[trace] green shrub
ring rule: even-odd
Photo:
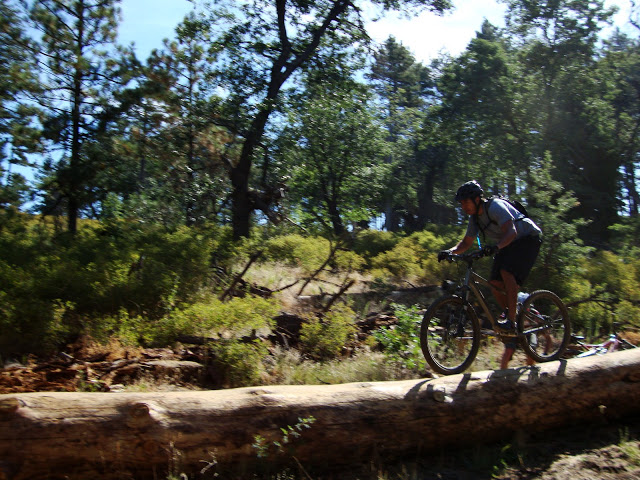
[[[352,251],[338,250],[335,255],[334,260],[331,265],[341,271],[353,272],[354,271],[359,271],[363,269],[365,265],[365,259],[356,253]]]
[[[226,341],[215,342],[210,345],[213,361],[213,370],[215,373],[215,380],[224,386],[230,388],[248,386],[259,384],[264,373],[263,362],[264,357],[269,353],[267,347],[262,341],[258,340],[247,343],[243,343],[236,340]]]
[[[187,300],[206,284],[210,270],[210,258],[216,246],[215,240],[201,234],[198,230],[182,227],[173,232],[166,232],[153,229],[141,239],[136,249],[140,267],[130,279],[129,294],[136,294],[136,302],[144,309],[141,313],[160,314],[178,304]]]
[[[354,322],[355,314],[352,309],[344,305],[338,305],[321,317],[313,317],[302,323],[300,335],[301,342],[304,352],[316,359],[323,360],[337,357],[341,354],[344,347],[352,338],[356,331],[356,327]]]
[[[0,260],[0,332],[0,356],[6,357],[17,354],[47,352],[53,349],[70,334],[69,319],[74,317],[75,305],[69,300],[63,300],[54,294],[49,296],[42,293],[41,286],[44,279],[40,275],[46,275],[48,269],[42,265],[24,266],[16,266]]]
[[[388,278],[394,281],[398,281],[404,279],[412,279],[420,273],[420,258],[415,250],[408,245],[402,244],[398,244],[391,250],[383,253],[372,259],[372,274],[378,278]]]
[[[330,242],[326,239],[321,237],[305,237],[295,234],[282,236],[273,238],[267,241],[265,245],[265,260],[271,260],[283,262],[287,265],[297,267],[301,267],[306,274],[311,273],[318,269],[328,258],[331,248]]]
[[[106,343],[110,340],[117,339],[125,346],[166,346],[175,343],[180,335],[197,335],[216,339],[209,343],[216,384],[232,387],[253,385],[259,382],[264,372],[264,357],[269,353],[266,345],[259,341],[244,343],[239,341],[239,337],[250,334],[252,330],[273,329],[273,318],[278,310],[278,306],[274,301],[256,297],[234,298],[228,302],[222,302],[214,297],[210,296],[195,303],[176,309],[159,319],[152,320],[137,316],[130,316],[124,309],[117,315],[100,319],[88,328],[88,333],[99,342]]]
[[[590,258],[582,258],[578,264],[578,268],[574,268],[574,275],[564,286],[568,293],[565,299],[567,303],[574,304],[570,311],[573,326],[576,331],[582,331],[591,336],[597,336],[604,332],[610,331],[612,321],[616,321],[626,325],[640,325],[637,307],[634,307],[640,299],[637,286],[640,273],[637,269],[638,262],[619,256],[612,252],[606,251],[599,251]]]
[[[134,347],[149,344],[154,336],[153,331],[153,323],[144,319],[143,317],[135,315],[130,315],[124,307],[117,314],[93,319],[91,324],[87,325],[86,333],[97,342],[101,344],[106,344],[112,340],[118,340],[122,345]]]
[[[393,361],[401,364],[407,368],[420,371],[424,370],[426,363],[420,347],[420,327],[422,318],[419,312],[419,308],[415,306],[408,307],[400,304],[392,304],[397,321],[396,325],[389,327],[382,327],[373,333],[374,338],[379,342],[382,347],[385,354],[390,357]]]
[[[147,344],[156,345],[167,345],[175,342],[179,335],[196,335],[215,338],[231,338],[249,335],[253,330],[269,329],[273,328],[273,319],[277,313],[279,306],[274,300],[255,297],[232,298],[229,302],[223,302],[214,296],[210,296],[191,304],[187,304],[172,311],[163,317],[148,324],[145,330],[144,340]]]
[[[380,279],[386,279],[397,282],[403,280],[413,281],[425,284],[430,283],[439,283],[454,268],[450,265],[437,262],[437,252],[454,245],[456,241],[452,239],[453,235],[439,236],[429,230],[414,233],[400,240],[393,248],[373,258],[371,262],[373,275]]]
[[[122,316],[123,309],[131,320],[140,316],[152,320],[159,319],[176,305],[189,301],[209,282],[210,260],[216,241],[197,229],[180,228],[171,233],[155,227],[123,222],[110,221],[108,230],[96,222],[83,221],[76,235],[57,235],[50,222],[23,216],[20,228],[12,223],[0,231],[0,295],[6,302],[0,309],[0,324],[3,334],[0,346],[4,354],[25,352],[38,353],[96,326],[98,322]]]
[[[392,249],[397,244],[401,237],[394,233],[386,231],[370,230],[361,230],[355,236],[353,248],[354,252],[362,256],[370,264],[371,259],[379,255]]]
[[[630,326],[639,329],[640,327],[640,307],[638,304],[634,304],[626,300],[622,300],[617,304],[615,312],[615,319],[623,325],[626,326]]]
[[[572,278],[568,286],[569,295],[562,299],[570,305],[569,312],[573,330],[580,333],[594,334],[598,324],[602,323],[601,320],[607,318],[607,313],[605,308],[599,303],[590,301],[584,302],[585,299],[598,298],[602,290],[592,285],[587,279],[577,276]]]

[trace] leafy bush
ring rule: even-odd
[[[391,250],[379,255],[372,260],[372,273],[376,278],[387,279],[394,281],[398,281],[404,279],[412,279],[418,275],[420,271],[419,263],[420,259],[414,250],[406,245],[398,245]]]
[[[634,304],[626,300],[622,300],[616,305],[615,314],[615,318],[618,322],[622,323],[626,326],[630,326],[640,330],[640,307],[638,303]]]
[[[305,273],[310,273],[318,269],[326,260],[330,252],[330,243],[327,239],[320,237],[306,237],[296,234],[282,236],[273,238],[267,241],[265,247],[265,259],[283,262],[287,265],[301,267]]]
[[[0,310],[0,324],[3,334],[0,344],[3,353],[40,352],[83,332],[104,319],[121,317],[124,310],[128,318],[133,319],[142,316],[148,319],[160,318],[175,305],[188,301],[208,283],[210,257],[216,241],[195,229],[180,228],[172,232],[125,222],[110,222],[108,231],[96,222],[83,222],[75,236],[57,235],[50,222],[27,217],[19,225],[7,223],[0,233],[0,295],[6,302]]]
[[[247,343],[243,343],[236,340],[215,342],[210,345],[213,361],[213,369],[216,381],[226,387],[237,387],[255,385],[261,383],[261,379],[264,373],[263,362],[263,358],[269,353],[266,345],[259,340]]]
[[[127,294],[136,296],[135,302],[142,307],[140,313],[155,315],[161,314],[181,302],[186,301],[200,290],[207,282],[210,270],[210,259],[217,244],[213,239],[195,229],[182,227],[173,232],[166,232],[154,229],[138,240],[136,247],[137,261],[140,268],[132,273]]]
[[[360,230],[355,237],[353,247],[354,252],[360,255],[370,264],[371,259],[379,255],[392,249],[397,244],[401,237],[394,233],[386,231],[371,230]]]
[[[322,360],[336,357],[341,354],[343,348],[355,334],[356,328],[354,323],[355,313],[348,306],[342,305],[338,305],[324,315],[322,318],[314,317],[302,323],[300,336],[302,345],[304,351],[314,358]]]
[[[269,329],[273,328],[273,318],[278,310],[278,306],[274,301],[257,297],[234,298],[228,302],[222,302],[211,295],[192,304],[185,305],[170,312],[162,318],[155,320],[129,315],[124,309],[115,316],[103,318],[95,322],[87,332],[95,339],[104,343],[116,339],[126,346],[164,346],[173,344],[182,335],[198,335],[217,339],[209,344],[216,384],[232,387],[252,385],[259,382],[264,372],[263,359],[269,353],[266,346],[260,341],[245,343],[239,341],[239,337],[250,334],[252,330]]]
[[[571,318],[575,331],[585,331],[590,335],[599,335],[601,331],[609,332],[611,328],[611,322],[615,321],[625,325],[640,326],[638,304],[640,297],[637,286],[640,273],[636,267],[640,264],[633,260],[628,260],[608,251],[599,251],[590,258],[581,259],[573,277],[567,284],[569,292],[567,296],[567,303],[576,303],[571,309]]]
[[[228,302],[223,302],[211,295],[192,304],[187,304],[172,311],[160,319],[148,323],[144,330],[143,342],[150,345],[167,345],[175,342],[179,335],[197,335],[216,338],[233,338],[248,335],[254,330],[269,329],[273,328],[273,319],[278,311],[278,306],[273,300],[256,297],[233,298]]]
[[[424,370],[426,363],[420,347],[420,327],[422,319],[417,306],[408,307],[400,304],[392,304],[397,321],[396,325],[389,327],[383,327],[375,331],[373,335],[383,348],[383,352],[395,362],[398,362],[407,368],[420,371]]]
[[[352,251],[338,250],[335,255],[332,264],[333,267],[341,271],[353,272],[354,271],[359,271],[363,269],[365,265],[365,259],[356,253]]]
[[[585,300],[598,298],[602,292],[602,288],[593,285],[587,280],[577,276],[572,278],[568,287],[570,294],[561,298],[571,306],[569,310],[573,331],[592,334],[597,330],[597,325],[603,322],[607,317],[606,309],[599,303]]]
[[[406,280],[424,283],[439,283],[453,267],[437,262],[437,252],[453,245],[458,241],[460,237],[454,237],[454,232],[449,232],[445,235],[439,236],[429,230],[414,233],[400,240],[392,249],[380,254],[372,259],[372,272],[375,277],[395,281]]]

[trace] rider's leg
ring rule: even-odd
[[[507,298],[505,294],[505,285],[503,281],[497,280],[492,280],[489,282],[493,287],[491,290],[497,302],[502,309],[506,309],[508,306],[507,302]]]
[[[506,292],[505,299],[506,307],[508,310],[508,319],[515,323],[516,315],[517,295],[519,288],[518,284],[513,274],[501,268],[500,273],[503,280],[504,287]]]
[[[515,349],[515,348],[511,346],[505,345],[505,348],[503,354],[501,358],[500,367],[501,369],[505,369],[507,368],[509,363],[513,356]]]

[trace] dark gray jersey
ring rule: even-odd
[[[478,215],[476,220],[476,216],[472,215],[469,219],[466,235],[472,238],[476,238],[480,232],[484,232],[480,239],[484,242],[497,243],[503,236],[501,226],[508,221],[512,220],[516,229],[517,235],[516,239],[532,235],[536,235],[541,236],[541,229],[531,219],[526,217],[508,202],[502,199],[496,198],[489,202],[485,202],[482,214]]]

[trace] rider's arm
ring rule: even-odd
[[[496,246],[500,249],[504,248],[514,241],[516,239],[517,233],[513,220],[509,220],[501,225],[502,236]]]
[[[473,244],[475,240],[473,237],[468,236],[464,235],[466,236],[454,247],[450,250],[452,254],[459,254],[464,252],[470,248]]]

